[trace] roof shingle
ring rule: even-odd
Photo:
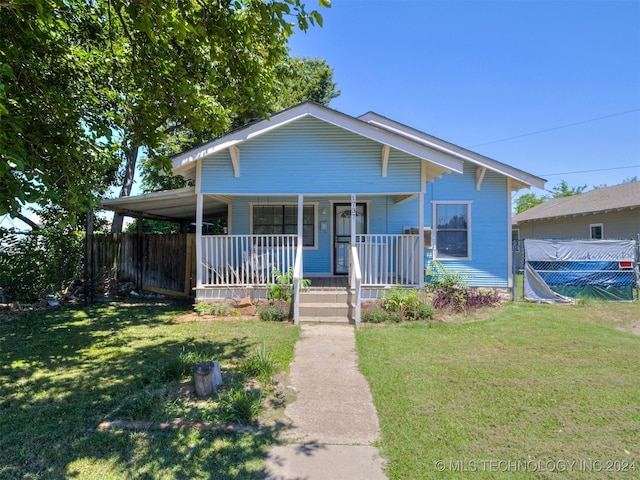
[[[615,210],[640,207],[640,180],[614,186],[598,188],[581,194],[567,197],[554,198],[521,213],[513,216],[513,224],[527,221],[590,214]]]

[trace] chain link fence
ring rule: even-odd
[[[513,242],[515,283],[516,287],[515,298],[539,301],[563,301],[579,297],[589,297],[608,300],[621,301],[637,300],[640,283],[638,242],[631,240],[522,240]]]

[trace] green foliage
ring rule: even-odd
[[[553,198],[566,197],[576,195],[583,193],[588,186],[584,185],[576,187],[569,187],[567,182],[565,180],[561,180],[560,184],[559,184],[552,188],[552,194]]]
[[[264,394],[261,389],[249,388],[232,385],[220,394],[218,398],[221,412],[221,416],[225,421],[229,421],[240,424],[250,424],[255,422],[256,418],[264,407]]]
[[[431,301],[434,308],[449,311],[458,312],[466,312],[487,306],[494,306],[500,303],[499,295],[495,291],[484,289],[471,288],[466,285],[464,280],[464,276],[459,273],[447,271],[441,263],[434,261],[432,263],[433,267],[432,282],[427,288],[431,296]]]
[[[264,385],[270,385],[273,374],[277,372],[278,364],[274,356],[266,347],[266,343],[262,343],[262,344],[254,348],[252,356],[243,364],[242,371],[247,375],[257,378]]]
[[[434,314],[435,310],[423,300],[421,292],[415,289],[394,286],[388,291],[384,295],[380,305],[375,304],[364,307],[361,314],[363,323],[398,323],[404,321],[427,320]]]
[[[282,301],[272,301],[269,305],[265,306],[259,306],[257,310],[260,320],[267,321],[280,322],[285,321],[289,319],[290,305],[288,302]]]
[[[433,260],[431,263],[432,267],[432,285],[438,288],[444,288],[444,289],[456,287],[466,287],[466,277],[463,273],[447,271],[440,261]]]
[[[52,228],[47,228],[25,234],[0,229],[0,286],[4,291],[5,298],[10,301],[32,302],[67,290],[80,278],[84,252],[84,234],[77,232],[66,233]]]
[[[293,268],[291,268],[285,273],[280,272],[279,270],[274,268],[273,273],[275,279],[275,283],[267,283],[267,294],[269,299],[274,300],[283,300],[289,303],[293,298]],[[308,279],[301,279],[300,288],[307,288],[311,285],[311,281]]]
[[[362,322],[367,323],[400,323],[403,319],[402,315],[398,312],[394,312],[386,310],[378,306],[372,305],[374,306],[368,306],[362,309],[361,316]]]
[[[564,179],[559,184],[553,187],[551,191],[550,190],[551,195],[542,195],[538,196],[534,193],[530,193],[522,195],[516,199],[515,208],[515,213],[518,214],[543,203],[552,198],[557,198],[577,195],[583,193],[587,187],[586,185],[575,187],[569,187],[567,182]]]
[[[164,403],[164,397],[159,393],[143,389],[138,394],[127,400],[123,406],[119,409],[118,414],[123,418],[133,420],[148,420],[150,419],[157,420],[161,413]]]
[[[223,316],[229,314],[229,305],[212,302],[206,302],[202,301],[194,305],[194,310],[200,315],[206,315]]]
[[[16,216],[26,203],[61,205],[69,213],[83,212],[99,204],[98,198],[113,184],[121,185],[123,195],[130,193],[139,152],[145,152],[158,170],[170,171],[169,157],[174,148],[183,149],[224,133],[235,123],[269,115],[274,104],[278,67],[287,56],[286,40],[294,33],[293,20],[302,31],[322,23],[322,15],[316,10],[307,11],[301,0],[234,2],[181,2],[179,6],[163,0],[100,0],[89,2],[78,0],[25,0],[0,7],[0,191],[0,212]]]
[[[549,198],[546,196],[538,196],[534,193],[528,193],[519,196],[515,202],[515,213],[518,214],[543,203]]]

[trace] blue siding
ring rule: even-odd
[[[240,147],[240,178],[234,178],[230,155],[227,150],[203,161],[201,189],[203,193],[232,194],[245,194],[249,192],[264,194],[290,194],[302,193],[309,194],[392,193],[415,192],[420,190],[420,159],[392,149],[390,153],[387,178],[381,175],[381,144],[364,138],[314,118],[304,118],[243,143]]]
[[[230,234],[250,234],[250,203],[297,203],[297,193],[304,194],[305,203],[317,203],[317,248],[306,248],[304,254],[305,274],[330,274],[332,270],[332,201],[349,202],[349,194],[355,193],[359,202],[368,201],[368,233],[401,234],[404,226],[418,226],[418,197],[395,204],[396,194],[414,194],[420,190],[420,160],[396,150],[391,150],[386,178],[381,176],[381,145],[314,118],[303,118],[240,144],[240,177],[235,179],[229,152],[224,151],[202,161],[201,192],[230,195],[234,198]],[[476,190],[476,166],[465,163],[463,174],[448,174],[428,184],[425,199],[425,226],[433,226],[432,201],[471,201],[471,260],[441,260],[446,269],[466,274],[468,285],[504,287],[508,285],[508,235],[509,195],[505,176],[487,171],[480,190]],[[320,222],[327,222],[327,231],[320,232]]]
[[[425,225],[432,225],[432,201],[472,201],[470,219],[472,233],[471,244],[472,252],[471,260],[454,260],[444,259],[440,261],[447,270],[461,272],[467,276],[467,283],[472,286],[483,286],[506,287],[508,283],[508,241],[507,230],[509,210],[507,180],[503,175],[487,171],[479,191],[475,187],[475,166],[466,164],[463,175],[447,175],[428,185],[425,203]]]

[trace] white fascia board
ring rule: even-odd
[[[518,185],[514,185],[514,189],[527,188],[533,187],[543,189],[546,182],[546,180],[492,159],[477,153],[455,145],[401,124],[373,112],[369,112],[357,118],[363,121],[389,130],[412,139],[417,142],[427,145],[433,148],[477,165],[484,167],[518,181]]]
[[[268,119],[261,120],[255,123],[239,129],[212,141],[173,157],[172,162],[174,175],[178,173],[182,170],[189,167],[191,163],[229,148],[250,139],[261,135],[309,114],[305,111],[300,111],[293,108],[276,115]]]
[[[431,148],[427,145],[387,129],[378,127],[342,113],[311,102],[306,102],[274,115],[268,120],[263,120],[238,130],[213,141],[174,157],[172,161],[174,174],[178,174],[183,170],[188,169],[191,163],[263,134],[306,116],[311,116],[351,132],[386,145],[411,155],[436,164],[448,170],[462,173],[463,163],[457,159]]]
[[[121,197],[110,199],[105,199],[101,201],[103,206],[117,206],[120,204],[130,204],[136,202],[161,201],[170,198],[174,198],[189,197],[195,194],[195,187],[186,187],[180,189],[170,190],[148,193],[136,196]]]

